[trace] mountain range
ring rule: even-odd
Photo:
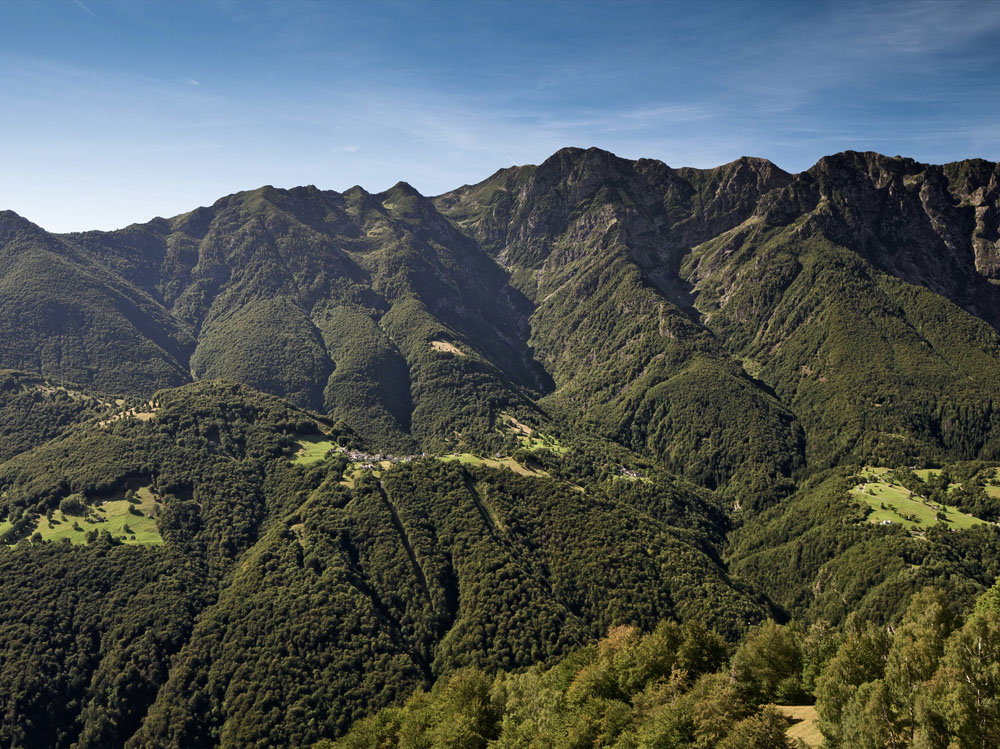
[[[938,166],[873,153],[841,152],[792,175],[764,159],[744,158],[713,169],[672,168],[654,159],[627,160],[598,149],[565,148],[538,165],[504,168],[480,183],[428,198],[403,182],[382,193],[265,188],[231,195],[189,213],[108,232],[52,234],[9,211],[0,215],[0,531],[11,549],[0,551],[0,640],[6,656],[0,669],[0,743],[12,746],[300,746],[345,734],[353,722],[463,668],[520,669],[554,662],[623,623],[651,630],[662,619],[703,622],[733,644],[766,619],[843,626],[850,615],[881,624],[900,620],[911,595],[933,583],[966,608],[1000,573],[1000,497],[983,489],[1000,456],[1000,165],[976,159]],[[850,492],[865,467],[949,469],[956,478],[952,503],[971,526],[957,531],[878,525]],[[98,533],[117,502],[131,514],[121,535]]]

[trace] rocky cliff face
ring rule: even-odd
[[[996,326],[1000,299],[994,286],[986,281],[996,275],[997,229],[997,166],[980,160],[959,162],[941,167],[877,154],[849,152],[821,159],[814,167],[795,178],[782,195],[772,198],[777,206],[795,205],[795,209],[784,216],[770,208],[763,215],[775,224],[788,223],[806,217],[809,223],[805,230],[816,229],[833,242],[852,249],[879,268],[907,282],[928,287]]]
[[[771,392],[805,424],[812,460],[833,460],[850,451],[884,450],[895,456],[907,444],[952,442],[956,410],[972,407],[981,426],[957,440],[989,451],[986,425],[996,421],[988,392],[995,377],[996,326],[1000,320],[1000,301],[992,277],[996,243],[997,165],[978,159],[939,167],[870,153],[845,153],[825,158],[802,174],[789,175],[763,159],[743,159],[711,170],[673,169],[651,160],[627,161],[596,150],[564,149],[539,166],[504,170],[485,182],[438,197],[438,207],[508,266],[514,283],[536,302],[532,340],[558,387],[553,399],[583,403],[623,439],[637,439],[661,456],[697,451],[653,438],[626,415],[645,411],[633,393],[660,391],[669,402],[679,400],[670,385],[697,365],[700,382],[725,382],[724,361],[754,380],[763,404]],[[753,439],[780,443],[782,454],[794,454],[788,428],[758,432]],[[620,372],[622,391],[601,390],[601,370]],[[674,436],[685,427],[658,408],[647,418],[667,424]],[[692,441],[726,441],[724,425],[711,434],[693,430]],[[640,331],[656,328],[661,340],[647,346]],[[730,401],[733,413],[753,412],[748,402]],[[866,444],[860,444],[865,423],[879,425]],[[937,414],[927,415],[936,392],[944,396]],[[727,396],[714,394],[711,401],[726,401],[738,388],[726,387]],[[689,396],[698,389],[684,379],[683,391]],[[653,374],[651,388],[636,384]]]
[[[543,402],[559,411],[583,414],[585,420],[634,448],[651,451],[670,466],[714,487],[726,484],[738,475],[749,485],[772,489],[801,465],[801,432],[792,414],[748,376],[715,336],[699,322],[687,284],[678,269],[691,243],[703,241],[748,219],[764,193],[786,183],[790,177],[764,160],[744,159],[713,170],[675,170],[655,160],[629,161],[599,150],[564,149],[539,166],[504,170],[480,185],[463,188],[435,199],[439,209],[498,259],[511,274],[511,283],[535,303],[529,341],[557,387]]]

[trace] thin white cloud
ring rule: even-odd
[[[808,167],[824,154],[851,148],[898,152],[933,163],[971,155],[1000,158],[999,82],[990,74],[997,60],[978,36],[1000,29],[1000,3],[844,2],[813,14],[784,14],[749,36],[740,23],[713,36],[713,55],[678,61],[669,45],[569,57],[558,64],[546,59],[505,76],[477,77],[475,89],[437,78],[416,65],[387,75],[362,63],[380,49],[376,39],[348,60],[349,43],[319,66],[275,64],[254,82],[253,96],[202,62],[195,72],[213,77],[204,87],[181,73],[163,78],[138,65],[125,70],[77,67],[49,59],[24,59],[0,50],[0,112],[5,135],[19,146],[15,175],[0,187],[0,208],[10,206],[52,228],[109,228],[160,213],[171,216],[224,194],[262,184],[312,184],[339,190],[358,182],[374,192],[404,178],[427,195],[442,192],[511,164],[538,163],[563,146],[602,147],[627,158],[656,157],[673,166],[711,167],[745,155],[765,156],[791,171]],[[284,4],[250,5],[233,0],[216,0],[231,3],[241,33],[264,35],[263,50],[278,62],[315,35],[316,17],[298,18]],[[73,175],[85,175],[94,200],[86,203]],[[321,2],[299,7],[319,15],[327,11]],[[54,201],[52,185],[71,185]],[[169,69],[183,71],[190,63],[180,58]],[[274,24],[285,24],[279,39],[269,33]]]
[[[95,13],[86,5],[80,0],[72,0],[72,2],[91,16],[95,18],[98,18],[97,14]]]
[[[928,80],[965,72],[974,62],[965,51],[974,37],[1000,32],[1000,2],[961,0],[950,2],[919,0],[909,2],[832,4],[818,16],[811,14],[793,15],[788,23],[775,28],[765,42],[743,43],[742,54],[746,55],[746,63],[733,70],[732,87],[753,95],[754,110],[770,115],[794,112],[810,103],[811,98],[847,88],[880,87],[895,74],[922,75]],[[822,26],[823,34],[815,35],[816,26]],[[886,86],[884,96],[895,94]]]
[[[885,44],[905,53],[925,53],[929,50],[962,45],[972,37],[1000,28],[1000,5],[995,2],[975,2],[963,1],[946,3],[922,0],[893,7],[880,19],[882,23],[873,28]]]
[[[610,107],[600,112],[587,113],[574,117],[549,117],[540,113],[535,115],[540,125],[551,131],[571,131],[583,129],[606,133],[627,132],[662,126],[668,124],[701,121],[719,116],[721,112],[714,108],[698,105],[660,105],[633,109],[617,109]]]

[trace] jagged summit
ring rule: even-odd
[[[10,232],[18,232],[16,264],[1,281],[14,286],[1,363],[114,390],[140,393],[193,378],[230,377],[355,423],[363,435],[399,446],[448,443],[463,431],[433,413],[454,391],[491,393],[459,420],[471,434],[488,423],[497,410],[542,399],[585,413],[602,430],[668,459],[672,466],[715,485],[729,482],[753,450],[704,442],[714,423],[671,411],[668,400],[706,387],[724,394],[704,398],[759,412],[760,439],[785,446],[771,464],[772,477],[790,474],[805,460],[795,408],[785,398],[798,387],[780,364],[788,339],[827,320],[818,313],[779,319],[783,305],[803,300],[805,275],[828,267],[818,289],[833,304],[836,288],[862,277],[887,310],[900,308],[902,289],[927,289],[952,306],[946,316],[968,314],[958,325],[987,324],[986,332],[969,332],[984,353],[1000,319],[997,167],[980,159],[939,166],[852,150],[823,158],[807,171],[791,175],[764,158],[744,157],[711,169],[674,168],[654,159],[627,160],[597,148],[563,148],[539,164],[502,169],[486,180],[431,198],[402,181],[375,195],[358,186],[342,192],[267,186],[222,197],[211,206],[115,231],[52,236],[13,214],[3,214],[8,237],[0,251],[15,257]],[[750,355],[764,380],[748,387],[742,363]],[[115,336],[84,334],[75,321],[90,329],[115,330]],[[440,357],[443,341],[465,356]],[[668,416],[675,425],[669,432],[653,427]]]
[[[383,195],[396,194],[410,196],[415,196],[424,197],[411,185],[405,181],[400,181],[383,193]]]

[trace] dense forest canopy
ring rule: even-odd
[[[342,740],[316,743],[321,749],[374,749],[378,747],[455,746],[470,747],[699,747],[793,749],[815,739],[817,726],[830,746],[859,747],[953,746],[992,747],[1000,740],[1000,587],[983,595],[973,610],[957,615],[942,592],[931,587],[913,595],[897,628],[887,629],[850,620],[840,632],[818,623],[807,628],[770,621],[752,630],[737,648],[730,650],[717,634],[695,622],[681,626],[665,621],[646,634],[625,625],[613,628],[597,643],[578,650],[551,666],[493,675],[476,668],[461,669],[438,681],[430,692],[420,690],[403,702],[356,723]],[[815,708],[786,707],[813,700]]]
[[[596,149],[563,149],[538,166],[515,167],[432,199],[402,182],[382,193],[265,188],[224,197],[208,208],[115,231],[54,235],[7,211],[0,218],[0,745],[15,747],[211,747],[216,746],[487,747],[817,746],[996,746],[1000,526],[1000,166],[980,159],[938,166],[870,153],[838,153],[795,175],[749,157],[714,169],[674,169],[654,160],[629,161]]]

